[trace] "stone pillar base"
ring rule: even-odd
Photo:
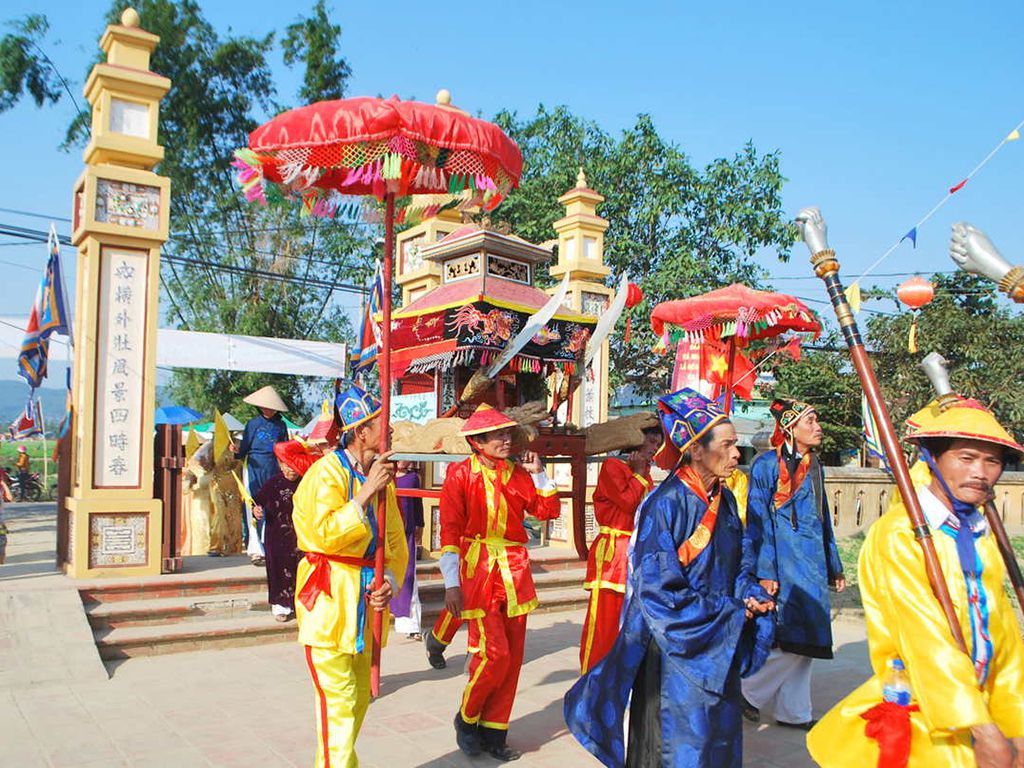
[[[69,497],[66,503],[70,518],[69,562],[65,564],[65,573],[72,578],[116,578],[159,575],[161,571],[161,538],[162,506],[160,500],[124,500]]]

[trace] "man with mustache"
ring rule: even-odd
[[[658,408],[666,439],[654,460],[671,473],[640,506],[629,578],[631,589],[622,613],[622,630],[608,654],[582,677],[565,696],[564,713],[568,727],[584,747],[610,768],[741,768],[742,759],[741,675],[756,671],[768,655],[774,633],[773,602],[754,577],[752,556],[731,494],[724,482],[738,465],[737,431],[716,405],[690,388],[660,398]],[[628,735],[623,723],[629,707]]]
[[[871,527],[860,556],[859,571],[873,677],[835,706],[807,736],[811,756],[824,768],[860,768],[867,765],[1002,768],[1024,768],[1024,647],[1015,615],[1004,588],[1006,569],[982,511],[1007,463],[1019,462],[1024,450],[985,407],[975,400],[961,399],[943,411],[936,400],[909,419],[907,440],[917,446],[921,456],[910,472],[967,645],[966,655],[955,643],[939,603],[929,587],[923,555],[898,494],[894,496],[888,512]],[[883,702],[883,686],[896,659],[902,663],[911,687],[910,704]]]

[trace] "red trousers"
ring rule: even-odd
[[[435,639],[446,646],[450,644],[460,627],[465,623],[463,619],[453,616],[445,607],[441,612],[436,621],[433,628],[432,633]]]
[[[506,608],[503,597],[501,603],[494,602],[485,617],[468,620],[469,627],[468,650],[471,655],[469,666],[469,681],[462,697],[461,714],[465,722],[492,729],[507,730],[523,660],[526,631],[526,614],[510,618],[504,614]]]
[[[585,674],[609,652],[619,633],[620,618],[625,594],[611,589],[599,589],[595,587],[589,591],[591,595],[582,631],[580,651],[580,660],[581,674]]]

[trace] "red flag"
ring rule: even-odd
[[[702,347],[701,378],[708,382],[716,385],[716,394],[727,385],[729,366],[729,352],[725,346],[716,342],[706,341]],[[752,392],[756,377],[753,364],[741,351],[737,349],[733,358],[732,387],[733,393],[740,398],[747,400],[752,399]]]
[[[734,395],[745,400],[751,400],[753,396],[753,389],[756,379],[756,373],[753,363],[739,350],[736,351],[733,363],[732,388]]]
[[[802,356],[801,341],[799,337],[795,337],[785,344],[780,351],[790,356],[794,362],[799,362]]]
[[[953,186],[949,188],[949,194],[953,194],[957,192],[963,188],[969,180],[965,178]]]
[[[712,384],[725,386],[728,367],[728,353],[723,344],[709,340],[705,340],[701,348],[700,378]]]

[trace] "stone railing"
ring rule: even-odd
[[[838,537],[847,536],[866,530],[887,508],[896,486],[890,476],[880,469],[845,467],[825,467],[826,490],[834,528]],[[996,488],[995,504],[1010,535],[1024,535],[1024,472],[1005,472]]]

